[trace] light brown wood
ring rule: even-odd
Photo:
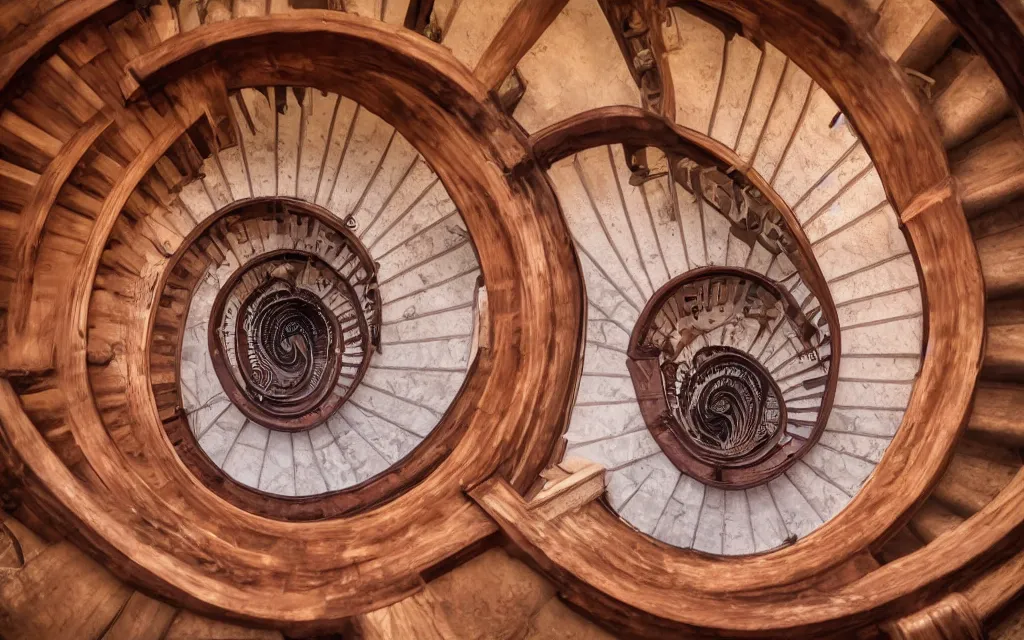
[[[996,208],[1024,195],[1024,132],[1016,120],[1010,117],[950,155],[951,170],[959,183],[965,213],[972,217]]]
[[[996,497],[1000,491],[1006,487],[1021,467],[1020,458],[1011,450],[994,444],[1003,455],[998,457],[992,455],[982,447],[971,447],[961,446],[931,496],[943,506],[963,518],[967,518],[979,511]]]
[[[978,386],[975,396],[973,409],[968,424],[968,430],[990,441],[1004,443],[1008,446],[1024,447],[1024,386],[1016,384],[983,383]]]
[[[572,460],[559,465],[555,470],[569,468],[573,470],[562,477],[553,477],[529,502],[529,509],[544,519],[552,520],[589,503],[605,493],[605,469],[600,465],[580,460],[576,464]]]
[[[42,539],[20,521],[0,510],[0,529],[13,535],[24,550],[25,564],[8,573],[0,566],[0,619],[3,623],[4,638],[11,640],[80,640],[87,637],[108,640],[165,640],[172,637],[181,640],[283,640],[280,632],[245,628],[189,613],[152,599],[124,584],[64,539],[50,542]]]
[[[174,607],[152,599],[136,591],[131,595],[109,627],[102,636],[103,640],[162,640],[178,612]]]
[[[531,514],[524,501],[499,480],[486,483],[473,493],[510,539],[550,576],[571,585],[570,600],[621,631],[635,634],[676,633],[698,627],[718,629],[718,633],[771,637],[819,637],[842,627],[845,616],[906,614],[910,594],[920,594],[958,574],[968,564],[982,560],[1002,544],[1013,539],[1020,519],[1014,503],[1024,493],[1024,473],[1018,473],[1004,492],[972,518],[973,530],[951,529],[949,525],[963,519],[930,505],[918,523],[935,537],[933,543],[916,552],[893,561],[835,592],[824,594],[802,593],[799,611],[789,611],[773,597],[760,602],[732,603],[727,612],[715,604],[722,592],[673,591],[681,576],[655,557],[659,544],[638,540],[628,548],[612,542],[594,550],[585,541],[598,539],[610,540],[626,528],[617,518],[595,504],[550,524]],[[639,557],[639,563],[622,563],[625,557]]]
[[[957,25],[974,48],[984,55],[1007,89],[1009,94],[1018,107],[1018,114],[1024,113],[1019,110],[1024,107],[1024,7],[1014,0],[989,0],[985,2],[966,2],[962,0],[936,0],[935,4],[945,12]],[[1024,115],[1019,123],[1024,127]]]
[[[944,91],[934,100],[933,107],[940,129],[944,147],[953,148],[967,141],[986,128],[995,124],[1010,113],[1012,103],[999,79],[981,56],[975,56]]]
[[[442,603],[428,590],[405,599],[386,608],[364,614],[353,622],[360,638],[367,640],[395,640],[399,638],[421,638],[425,640],[441,640],[457,637],[449,624]]]
[[[959,35],[959,31],[940,10],[935,10],[925,24],[899,58],[898,62],[903,67],[926,73],[937,63]]]
[[[927,544],[937,539],[942,535],[952,531],[964,522],[964,518],[954,513],[934,500],[929,500],[917,511],[907,526],[916,536]]]
[[[889,636],[896,640],[983,640],[984,635],[981,623],[970,601],[961,594],[951,594],[939,602],[894,622],[888,629]]]
[[[985,282],[986,295],[991,298],[996,298],[1019,295],[1024,292],[1024,225],[982,238],[976,242]]]
[[[981,270],[943,161],[942,140],[898,77],[833,9],[769,0],[711,2],[737,15],[749,31],[766,34],[843,104],[873,156],[920,259],[929,308],[927,358],[907,419],[885,460],[836,530],[772,559],[729,561],[687,558],[630,530],[599,504],[553,499],[550,513],[519,498],[552,454],[579,367],[580,280],[557,205],[514,124],[494,113],[485,91],[440,49],[357,20],[261,23],[255,28],[224,22],[194,38],[170,37],[167,49],[140,56],[147,42],[122,30],[105,35],[123,55],[151,65],[129,75],[128,91],[161,105],[158,88],[207,63],[223,64],[234,86],[313,82],[347,86],[384,112],[391,100],[403,105],[410,139],[430,150],[448,143],[456,152],[433,151],[443,179],[490,196],[459,195],[475,205],[474,237],[489,238],[489,295],[493,295],[493,385],[469,398],[460,417],[474,430],[437,472],[471,487],[500,470],[512,485],[480,485],[505,532],[563,589],[576,606],[632,632],[662,637],[682,633],[820,637],[903,616],[910,629],[944,626],[941,605],[913,614],[959,582],[979,617],[991,616],[1020,590],[1021,558],[1005,551],[1020,540],[1022,479],[998,455],[980,455],[958,439],[980,361],[983,316]],[[432,477],[385,513],[312,528],[295,523],[267,523],[216,499],[181,467],[167,443],[148,386],[145,350],[154,314],[144,294],[118,301],[104,286],[150,291],[156,280],[143,267],[161,264],[160,251],[147,246],[107,247],[111,235],[145,244],[149,202],[164,201],[183,180],[168,168],[168,149],[184,140],[179,131],[202,114],[223,124],[225,84],[215,96],[183,81],[164,121],[140,103],[114,113],[119,135],[97,134],[105,149],[116,148],[127,166],[86,154],[109,185],[87,176],[74,184],[101,187],[101,200],[69,190],[50,208],[40,236],[55,240],[54,228],[73,229],[89,242],[63,247],[83,268],[39,254],[39,264],[73,275],[72,298],[60,331],[61,355],[55,375],[16,375],[0,383],[0,450],[19,497],[68,529],[74,539],[153,592],[200,609],[310,632],[419,591],[423,571],[494,530],[494,524],[462,496],[462,485]],[[985,375],[1015,381],[1022,375],[1018,283],[1011,274],[1017,237],[1003,222],[978,245],[989,293],[1003,298],[990,306]],[[955,159],[972,215],[1020,195],[1009,144],[997,153],[983,139]],[[32,168],[0,163],[0,187],[24,208],[45,172],[50,152],[59,154],[75,125],[8,122],[22,133]],[[968,429],[1007,449],[1020,444],[1016,387],[987,382],[976,397]],[[899,529],[912,513],[913,528],[932,543],[918,550],[908,543],[883,567],[829,580]],[[132,594],[110,632],[151,633],[168,606]],[[118,93],[97,80],[122,68],[101,47],[79,46],[71,56],[107,101]],[[166,638],[280,635],[235,628],[179,613]],[[959,111],[949,97],[948,126],[967,139],[986,126],[994,101],[977,112]],[[436,604],[404,600],[410,618],[441,620]],[[368,88],[397,67],[426,80]],[[509,401],[507,380],[519,372],[529,379],[526,396]],[[779,603],[777,588],[799,591],[813,581],[821,590]],[[425,99],[435,80],[455,96]],[[324,52],[312,56],[290,40],[304,39]],[[91,278],[97,264],[119,264],[119,270]],[[593,475],[581,486],[586,500],[598,493]],[[111,389],[101,385],[117,371],[128,381]],[[400,514],[427,515],[423,521],[397,522]],[[746,595],[726,608],[721,603],[737,590]],[[92,370],[111,363],[106,379]],[[503,217],[525,227],[509,231]],[[933,487],[932,500],[913,512]],[[139,219],[134,233],[123,221]],[[52,289],[40,295],[63,301]]]
[[[410,638],[441,638],[445,640],[459,638],[521,638],[525,640],[610,640],[611,636],[572,612],[560,600],[552,585],[522,563],[497,548],[486,552],[427,584],[422,593],[383,609],[359,616],[352,621],[353,630],[366,639],[403,640]]]
[[[1024,375],[1024,324],[1013,324],[1009,325],[990,326],[987,330],[984,357],[984,375],[993,379],[1014,382],[1021,380]]]
[[[150,95],[167,81],[176,111],[154,141],[141,143],[126,171],[107,191],[81,256],[63,321],[56,376],[69,402],[62,422],[76,449],[88,461],[87,472],[76,478],[30,424],[17,398],[6,396],[3,406],[4,423],[11,422],[11,448],[32,472],[21,477],[26,496],[57,520],[74,522],[75,539],[155,594],[198,609],[308,632],[336,627],[347,616],[399,600],[421,588],[420,573],[494,531],[494,525],[462,493],[500,468],[524,491],[548,462],[565,423],[580,364],[582,300],[579,272],[554,195],[539,169],[522,164],[529,154],[522,137],[489,98],[487,91],[443,48],[379,23],[336,12],[302,12],[209,25],[170,39],[131,63],[142,90]],[[392,108],[412,116],[397,123],[401,133],[420,149],[449,189],[476,243],[487,286],[493,346],[453,406],[448,420],[466,424],[466,435],[430,476],[386,506],[354,517],[318,523],[275,522],[248,514],[217,499],[184,469],[166,442],[145,373],[152,302],[145,298],[159,270],[142,270],[142,255],[120,248],[123,271],[115,275],[139,282],[140,304],[124,304],[92,285],[109,230],[125,233],[116,215],[137,196],[143,170],[158,161],[210,98],[179,75],[195,73],[203,59],[216,61],[234,87],[285,84],[339,90],[386,117]],[[124,347],[109,363],[123,369],[123,390],[110,398],[124,406],[117,424],[105,425],[90,395],[89,360],[103,368],[111,339]],[[83,326],[89,306],[109,319],[121,312],[124,332],[103,334],[91,353]],[[195,565],[184,560],[196,557],[217,559]],[[144,259],[163,259],[154,251]],[[143,101],[127,111],[145,109]],[[283,588],[302,583],[301,591]]]
[[[908,414],[887,454],[864,490],[844,512],[810,537],[822,537],[804,546],[803,541],[764,559],[735,559],[707,568],[708,582],[701,581],[700,562],[665,551],[658,554],[688,567],[678,572],[695,576],[695,583],[710,588],[713,574],[715,588],[745,590],[766,586],[769,580],[793,581],[809,572],[812,565],[821,571],[820,560],[811,549],[815,543],[829,548],[831,561],[855,555],[857,546],[871,544],[864,522],[891,518],[888,527],[893,528],[928,494],[933,483],[938,480],[963,423],[968,403],[954,407],[944,404],[950,400],[950,369],[938,361],[947,358],[960,373],[960,389],[969,395],[978,372],[983,312],[977,260],[965,222],[946,178],[925,184],[918,173],[912,176],[887,175],[897,185],[909,186],[905,179],[921,185],[920,193],[912,197],[902,192],[903,208],[920,211],[906,222],[922,266],[930,304],[929,355],[914,392]],[[662,134],[651,133],[659,128],[658,119],[649,115],[641,117],[624,107],[600,109],[555,125],[534,135],[536,157],[546,163],[592,145],[627,139],[631,144],[646,145],[668,133],[669,126],[660,124]],[[946,426],[940,443],[935,419],[924,417],[924,412],[936,409],[940,400],[949,411],[941,420]],[[902,125],[920,122],[915,99],[908,103],[910,113]],[[923,477],[923,459],[909,452],[915,447],[928,451],[928,475]],[[904,461],[913,457],[919,474],[910,479],[904,472]],[[887,151],[906,150],[908,156],[925,151],[909,149],[899,137]],[[956,236],[960,259],[950,262],[948,240]],[[973,327],[970,331],[972,347],[965,349],[965,321]],[[931,130],[932,149],[940,149],[935,131]],[[874,486],[887,487],[892,493],[873,492]],[[923,155],[924,162],[934,162],[941,156]],[[596,538],[611,538],[614,533],[594,533]],[[966,278],[954,287],[949,278]],[[928,130],[914,138],[923,143]],[[945,168],[937,161],[934,170],[939,173]],[[968,304],[962,293],[973,292]],[[875,133],[884,136],[893,134],[880,129]],[[945,307],[956,311],[940,316]],[[877,165],[883,174],[888,165]]]
[[[1020,577],[1024,567],[1024,551],[1018,551],[999,565],[972,581],[964,590],[964,594],[971,602],[979,617],[988,621],[998,613],[1013,613],[1015,599],[1019,604],[1019,596],[1024,587],[1021,583]],[[994,634],[989,638],[1004,637],[1009,640],[1019,636],[1010,635],[1002,636]]]
[[[496,91],[505,79],[512,73],[519,61],[533,46],[566,5],[568,0],[517,0],[515,5],[497,33],[481,56],[474,70],[474,74],[485,87]]]
[[[935,185],[920,194],[909,203],[900,214],[901,223],[907,223],[923,212],[933,209],[945,202],[955,202],[958,196],[956,191],[957,185],[954,179],[950,177]]]

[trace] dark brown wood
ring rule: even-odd
[[[981,623],[969,600],[960,594],[952,594],[939,602],[894,622],[886,628],[890,637],[894,640],[982,640],[985,636]]]
[[[404,21],[404,27],[421,34],[429,23],[434,4],[434,0],[411,0],[408,7]]]

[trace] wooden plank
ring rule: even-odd
[[[0,48],[0,95],[17,72],[27,63],[42,52],[45,47],[94,15],[114,5],[119,0],[68,0],[41,17],[16,36],[7,40]]]
[[[162,640],[167,631],[178,612],[174,607],[148,597],[136,590],[129,598],[115,619],[102,636],[102,640]]]
[[[528,508],[546,520],[552,520],[589,503],[602,495],[605,490],[605,470],[601,465],[582,460],[574,460],[570,459],[541,474],[550,478],[546,484],[529,502]],[[554,475],[549,475],[550,471],[561,472]]]
[[[160,269],[141,274],[122,328],[124,350],[116,364],[125,371],[123,416],[135,440],[130,448],[113,438],[98,414],[89,379],[88,300],[103,297],[92,279],[111,233],[146,169],[159,159],[183,125],[173,122],[145,145],[104,200],[71,283],[69,301],[57,331],[69,337],[58,348],[56,381],[69,402],[66,427],[85,456],[83,479],[76,478],[26,421],[17,398],[0,406],[4,427],[29,472],[20,479],[34,502],[69,525],[77,541],[159,597],[204,607],[209,611],[304,633],[336,629],[350,615],[390,604],[417,589],[419,573],[491,533],[495,527],[462,491],[501,469],[519,490],[526,490],[549,459],[568,418],[568,407],[579,375],[583,300],[580,274],[554,194],[538,166],[509,172],[529,155],[524,138],[465,67],[443,48],[395,27],[337,12],[307,11],[207,25],[169,39],[132,63],[153,72],[135,75],[152,92],[215,59],[229,82],[239,86],[298,85],[340,92],[396,124],[446,184],[475,241],[485,273],[494,349],[481,350],[480,363],[443,420],[465,425],[464,435],[431,474],[382,509],[316,523],[281,522],[229,507],[193,477],[169,449],[147,376],[147,345],[153,301],[149,296]],[[379,72],[364,63],[381,53],[398,68],[410,70],[381,82]],[[210,560],[193,564],[179,560],[192,556]]]
[[[1006,204],[1024,194],[1024,131],[1015,119],[1008,118],[950,154],[950,162],[953,174],[957,179],[965,213],[972,218]]]
[[[8,346],[4,365],[5,369],[26,370],[45,368],[49,366],[52,349],[27,323],[32,299],[32,290],[35,262],[48,213],[55,204],[59,192],[85,154],[113,121],[108,111],[98,113],[67,141],[44,171],[34,188],[29,202],[22,208],[14,254],[16,276],[8,308]]]
[[[1012,104],[1003,85],[982,56],[973,56],[952,82],[933,102],[933,107],[942,135],[944,146],[951,149],[969,140],[1010,113]]]
[[[1005,544],[1012,544],[1022,527],[1022,513],[1005,522],[1024,492],[1024,472],[1018,473],[1008,488],[974,517],[977,528],[971,532],[962,527],[938,539],[931,545],[888,564],[833,592],[804,591],[794,607],[779,602],[777,587],[768,588],[763,597],[750,593],[742,600],[732,600],[728,609],[721,607],[722,588],[710,582],[707,588],[681,590],[677,586],[683,571],[676,560],[666,565],[662,554],[655,552],[660,544],[634,535],[628,526],[597,503],[550,523],[530,511],[526,502],[499,479],[490,480],[469,493],[497,521],[505,535],[566,592],[570,601],[619,632],[664,637],[700,629],[726,635],[740,634],[751,637],[817,638],[862,625],[865,614],[879,621],[910,613],[923,595],[944,591],[944,586],[974,563],[981,566]],[[706,572],[723,565],[722,559],[710,559]],[[601,539],[598,547],[583,542]]]
[[[1014,384],[982,383],[977,388],[968,426],[968,430],[989,441],[1004,443],[1009,446],[1024,447],[1024,385]]]

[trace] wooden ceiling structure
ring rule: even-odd
[[[707,0],[685,4],[785,53],[839,104],[871,155],[915,256],[925,296],[925,356],[902,425],[870,479],[841,513],[796,543],[765,554],[719,558],[673,547],[641,534],[607,507],[601,467],[572,460],[559,461],[582,366],[587,301],[578,257],[546,170],[559,159],[595,145],[655,146],[724,166],[741,164],[731,151],[672,121],[671,80],[659,35],[651,35],[652,61],[629,69],[644,92],[644,107],[597,108],[528,135],[503,108],[498,90],[566,3],[519,0],[472,72],[447,49],[408,29],[346,12],[310,9],[217,22],[177,34],[161,22],[165,5],[109,0],[39,3],[39,15],[0,44],[1,198],[9,238],[2,248],[3,339],[0,343],[0,484],[6,523],[0,537],[0,607],[0,637],[22,638],[44,628],[57,637],[189,637],[168,632],[187,615],[196,637],[219,637],[209,630],[221,622],[273,637],[465,638],[439,584],[480,575],[479,564],[503,547],[565,603],[555,620],[577,635],[532,637],[979,638],[1017,610],[1024,583],[1024,471],[1020,471],[1024,401],[1023,150],[1015,130],[999,163],[947,156],[946,125],[872,35],[878,13],[844,0]],[[165,376],[147,346],[168,326],[157,318],[176,303],[161,297],[165,275],[191,240],[155,234],[159,198],[195,177],[208,150],[232,145],[237,134],[228,97],[242,87],[306,87],[343,94],[389,122],[422,153],[457,205],[475,246],[487,293],[488,337],[429,445],[374,482],[367,498],[338,498],[321,510],[312,499],[284,513],[269,503],[250,508],[229,486],[216,492],[176,454],[172,406],[153,395]],[[995,72],[1019,113],[1024,106],[1024,10],[1013,0],[937,0],[937,4]],[[35,558],[55,558],[58,550],[82,576],[120,594],[101,607],[81,593],[60,622],[29,607],[50,579],[76,580]],[[632,12],[657,25],[664,1],[601,0],[624,52],[631,53],[630,32],[614,28]],[[14,113],[18,99],[52,122],[48,131]],[[963,507],[955,518],[932,517],[936,496]],[[909,529],[929,531],[924,545],[900,546]],[[999,216],[982,239],[973,223],[998,209]],[[132,14],[137,30],[107,28]],[[409,16],[429,15],[425,3],[412,2]],[[118,577],[100,579],[96,562]]]

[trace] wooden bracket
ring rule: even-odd
[[[518,503],[518,507],[526,510],[530,515],[544,521],[553,521],[566,514],[588,504],[602,495],[605,490],[605,469],[601,465],[579,458],[568,458],[560,463],[543,471],[541,475],[547,483],[529,500],[525,500],[518,496],[506,480],[498,476],[492,477],[467,493],[491,515],[490,503],[496,500],[501,501],[508,499]]]
[[[594,500],[605,492],[605,470],[603,466],[580,458],[568,458],[560,463],[544,471],[541,475],[547,482],[543,487],[527,504],[527,509],[548,521],[553,520]]]
[[[949,176],[947,178],[918,194],[910,202],[900,213],[900,221],[905,224],[933,206],[949,199],[958,197],[958,186],[955,177]]]

